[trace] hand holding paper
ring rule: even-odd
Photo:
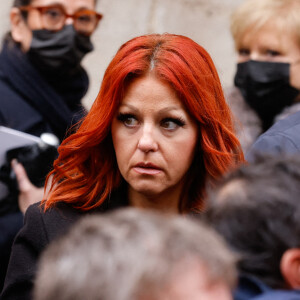
[[[20,210],[24,215],[27,209],[30,205],[40,201],[43,199],[44,189],[43,187],[39,188],[38,188],[31,183],[23,166],[14,159],[12,162],[12,167],[15,173],[19,188],[19,193],[18,202]]]

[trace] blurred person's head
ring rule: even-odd
[[[11,9],[10,16],[11,29],[5,40],[11,45],[16,44],[27,54],[29,58],[36,67],[45,71],[58,71],[62,72],[76,69],[79,65],[83,57],[89,52],[93,50],[93,46],[91,42],[90,37],[97,27],[98,23],[102,16],[95,11],[96,0],[15,0]]]
[[[208,209],[206,213],[206,217],[210,224],[223,236],[234,251],[239,255],[238,268],[241,273],[255,277],[274,289],[300,289],[300,204],[299,200],[300,190],[300,157],[270,157],[258,157],[252,164],[243,166],[226,175],[211,192],[208,198]]]
[[[70,233],[52,244],[43,254],[41,258],[35,283],[34,300],[74,300],[79,299],[100,300],[184,300],[188,299],[227,300],[231,299],[231,291],[236,281],[235,258],[225,245],[224,241],[210,228],[199,222],[182,217],[132,209],[125,209],[102,215],[88,217],[82,220],[72,228]]]
[[[299,31],[300,25],[300,0],[245,0],[234,12],[231,19],[231,32],[234,40],[238,58],[237,57],[238,66],[235,79],[235,83],[240,89],[245,99],[248,103],[258,114],[262,120],[265,131],[272,124],[275,115],[279,113],[286,107],[299,100],[300,80],[300,35]]]
[[[80,125],[77,131],[63,142],[59,149],[60,154],[54,165],[54,188],[45,204],[47,209],[59,201],[70,203],[80,209],[86,210],[100,206],[122,183],[126,186],[129,203],[134,206],[148,207],[153,205],[157,207],[182,213],[202,210],[204,206],[205,184],[212,179],[217,178],[244,159],[239,142],[235,136],[230,110],[225,101],[220,81],[212,60],[207,52],[199,45],[188,37],[171,34],[153,34],[134,38],[121,46],[105,72],[100,91],[89,113]]]

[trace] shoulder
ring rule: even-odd
[[[300,291],[294,290],[274,290],[272,291],[257,297],[251,299],[256,300],[283,300],[281,299],[290,300],[295,300],[300,299]]]
[[[39,203],[37,203],[30,206],[27,210],[25,217],[24,226],[31,224],[39,223],[40,225],[39,229],[43,228],[47,235],[49,242],[58,236],[62,234],[74,223],[80,218],[83,213],[69,205],[64,203],[58,203],[56,206],[45,211],[44,206]],[[36,231],[35,227],[32,225],[32,232]]]
[[[276,290],[271,288],[265,284],[260,280],[254,276],[241,274],[239,278],[238,286],[234,292],[234,300],[246,300],[250,299],[255,300],[282,300],[280,299],[293,300],[300,299],[300,290]]]
[[[42,252],[52,240],[64,234],[72,224],[78,220],[82,213],[81,213],[67,204],[58,204],[55,208],[45,211],[43,206],[39,203],[37,203],[32,205],[27,209],[24,220],[24,224],[15,239],[12,249],[11,255],[1,299],[31,299],[31,293],[39,257]]]
[[[262,136],[272,136],[283,135],[287,137],[295,136],[299,136],[299,132],[298,130],[300,127],[300,111],[298,111],[290,115],[285,118],[280,120],[273,125],[270,129],[265,132]]]
[[[238,283],[237,287],[234,291],[234,300],[241,300],[256,299],[256,297],[259,297],[268,293],[273,290],[268,286],[266,285],[260,280],[254,276],[247,274],[239,274]]]
[[[274,154],[285,153],[292,154],[300,152],[300,111],[299,111],[274,124],[271,128],[261,135],[246,154],[246,159],[252,160],[253,156],[257,153],[267,153]]]
[[[300,103],[298,102],[296,102],[291,105],[284,108],[275,118],[274,124],[275,123],[286,118],[291,115],[299,111],[300,111]]]

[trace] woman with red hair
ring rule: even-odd
[[[59,155],[52,172],[50,191],[40,205],[33,205],[27,210],[24,226],[15,241],[2,299],[13,299],[18,294],[23,299],[29,299],[33,281],[36,261],[40,253],[49,242],[66,231],[66,229],[83,215],[101,212],[124,206],[156,209],[168,212],[184,214],[194,212],[199,214],[205,207],[205,186],[244,160],[240,144],[234,134],[230,110],[226,105],[218,75],[209,54],[199,45],[187,37],[170,34],[154,34],[134,38],[123,45],[112,60],[105,73],[100,91],[89,113],[72,135],[65,139],[59,148]]]

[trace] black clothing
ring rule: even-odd
[[[74,208],[67,204],[63,203],[58,204],[55,208],[43,212],[42,207],[37,203],[29,207],[26,212],[24,225],[16,237],[12,250],[11,257],[3,290],[1,297],[2,300],[9,299],[21,299],[23,300],[32,299],[31,293],[33,286],[33,281],[37,265],[37,261],[43,249],[53,240],[62,235],[79,219],[83,216],[91,214],[101,213],[122,207],[128,206],[128,201],[125,193],[120,188],[111,198],[103,203],[99,208],[86,212],[82,212]]]
[[[7,268],[12,245],[16,234],[23,225],[23,216],[21,212],[16,212],[14,213],[9,213],[0,217],[0,291],[2,289]]]
[[[63,77],[58,74],[52,75],[39,73],[30,62],[25,54],[15,45],[5,43],[0,55],[0,125],[8,127],[34,135],[39,136],[44,132],[52,133],[58,137],[60,141],[65,137],[66,131],[72,124],[78,121],[85,114],[85,110],[80,102],[87,91],[89,82],[87,74],[81,67],[68,76]],[[12,237],[14,237],[21,227],[23,222],[23,215],[18,211],[17,194],[8,196],[12,198],[9,203],[14,204],[9,206],[9,221],[1,232],[0,247],[0,291],[2,288],[3,282],[12,242]],[[8,221],[6,215],[8,209],[5,208],[0,215],[0,224]],[[7,198],[1,203],[4,204]]]
[[[0,125],[2,125],[38,136],[45,132],[49,132],[54,134],[61,140],[65,137],[66,131],[72,124],[80,120],[84,113],[84,109],[80,103],[88,88],[88,78],[86,72],[81,68],[75,73],[69,76],[60,77],[59,73],[49,77],[45,74],[40,74],[32,65],[25,54],[16,46],[10,50],[5,44],[0,56],[0,91],[1,95],[0,116]]]

